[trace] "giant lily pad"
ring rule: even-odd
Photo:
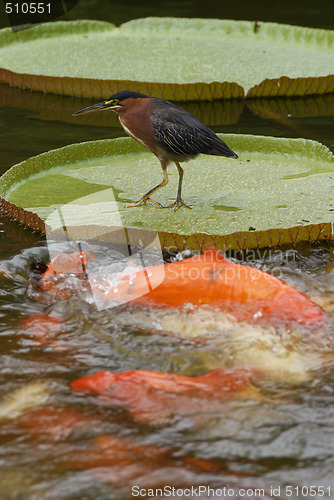
[[[10,28],[0,31],[0,80],[26,88],[61,94],[102,98],[122,89],[136,90],[173,100],[204,100],[248,96],[252,97],[267,96],[321,94],[334,91],[334,32],[330,31],[267,23],[206,19],[147,18],[130,21],[117,28],[110,23],[94,21],[81,21],[48,23],[14,34]]]
[[[158,231],[163,246],[170,249],[201,248],[208,243],[224,249],[250,248],[332,238],[334,217],[334,157],[326,147],[316,142],[302,139],[287,139],[242,135],[221,135],[227,144],[239,154],[239,160],[203,155],[184,165],[185,172],[183,194],[185,201],[194,207],[191,211],[181,207],[176,213],[170,209],[162,210],[151,204],[126,209],[127,204],[136,200],[145,192],[160,181],[162,174],[158,161],[153,155],[129,138],[123,138],[76,144],[42,154],[12,167],[0,178],[0,194],[3,208],[15,219],[29,226],[43,230],[44,220],[55,230],[59,227],[59,218],[53,221],[52,215],[62,209],[67,218],[66,223],[76,227],[80,236],[101,234],[113,219],[108,199],[114,197],[117,203],[118,221],[125,227],[145,227]],[[166,205],[175,199],[177,187],[177,169],[171,164],[169,184],[156,193],[155,199]]]

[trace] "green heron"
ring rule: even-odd
[[[120,91],[104,101],[74,113],[75,115],[100,110],[112,110],[117,113],[121,124],[127,134],[155,154],[160,161],[163,172],[163,181],[151,189],[136,202],[128,206],[133,207],[150,201],[161,208],[172,208],[176,210],[182,205],[190,209],[181,198],[183,171],[179,163],[195,158],[200,153],[204,154],[238,158],[237,154],[232,151],[215,133],[190,113],[182,108],[168,101],[131,91]],[[170,162],[175,162],[179,175],[177,196],[174,203],[166,207],[150,198],[153,193],[168,183],[167,167]]]

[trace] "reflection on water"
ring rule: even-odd
[[[96,113],[86,114],[79,117],[72,115],[80,108],[87,107],[98,101],[92,99],[74,98],[66,96],[47,94],[40,92],[33,92],[21,89],[4,84],[0,84],[0,106],[22,108],[32,112],[35,119],[50,121],[59,121],[81,125],[88,125],[100,127],[116,127],[122,131],[116,112]],[[214,103],[207,101],[197,101],[178,102],[178,105],[186,109],[209,126],[216,126],[227,125],[237,123],[243,111],[245,105],[244,100],[232,99],[225,101],[218,101]]]
[[[287,0],[269,3],[265,0],[258,0],[252,3],[247,0],[239,0],[238,4],[228,3],[221,4],[215,0],[207,0],[204,5],[201,0],[185,0],[181,2],[174,0],[164,0],[157,2],[150,0],[142,0],[139,4],[138,0],[128,0],[126,4],[119,0],[107,1],[103,0],[79,0],[76,6],[60,19],[72,20],[83,19],[96,19],[111,22],[118,25],[135,18],[150,16],[194,17],[217,18],[277,22],[317,28],[333,29],[333,5],[332,0],[322,0],[321,5],[316,5],[313,0],[296,0],[292,3]],[[4,15],[0,20],[0,27],[8,26],[8,19]]]

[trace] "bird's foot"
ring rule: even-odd
[[[127,208],[132,207],[136,207],[144,203],[146,204],[147,200],[153,203],[160,208],[174,208],[174,211],[178,210],[182,205],[190,210],[193,209],[185,203],[181,198],[177,198],[173,204],[166,206],[164,206],[160,203],[155,201],[148,197],[148,198],[143,197],[139,200],[138,201],[128,205],[127,204]]]
[[[155,201],[148,197],[149,198],[142,197],[144,198],[142,198],[136,202],[133,203],[126,206],[127,208],[132,207],[136,207],[143,203],[147,204],[145,203],[148,201],[149,201],[153,203],[159,207],[159,208],[163,208],[161,204],[160,203]]]
[[[185,203],[181,198],[177,198],[173,204],[166,206],[164,206],[160,205],[161,208],[174,208],[174,211],[178,210],[182,205],[190,210],[193,209]]]

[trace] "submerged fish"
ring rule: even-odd
[[[49,398],[52,391],[51,386],[41,381],[36,381],[21,386],[6,397],[0,404],[0,421],[9,419],[14,419],[23,413],[46,403]]]
[[[88,415],[66,406],[49,405],[47,406],[29,411],[20,416],[16,421],[25,430],[25,435],[35,442],[37,438],[43,438],[57,441],[68,437],[73,433],[80,433],[85,434],[91,429],[100,426],[103,430],[103,420],[98,416]]]
[[[249,369],[241,368],[235,368],[231,370],[218,369],[201,376],[194,377],[144,370],[134,370],[117,373],[101,371],[74,381],[70,385],[76,391],[95,394],[99,396],[103,404],[120,406],[129,411],[134,419],[143,422],[149,422],[155,425],[163,423],[178,416],[192,416],[193,419],[202,418],[202,412],[220,411],[222,402],[232,399],[261,399],[260,393],[251,380],[255,372]]]
[[[81,469],[88,470],[96,477],[119,488],[127,484],[139,484],[149,486],[156,485],[160,486],[164,483],[178,484],[188,480],[189,472],[196,474],[205,473],[223,474],[225,471],[228,477],[241,477],[246,475],[240,472],[226,471],[224,465],[217,462],[188,455],[183,455],[175,448],[162,447],[152,444],[143,444],[106,434],[101,434],[94,439],[92,446],[83,453],[82,450],[67,453],[64,458],[67,467],[73,470]]]

